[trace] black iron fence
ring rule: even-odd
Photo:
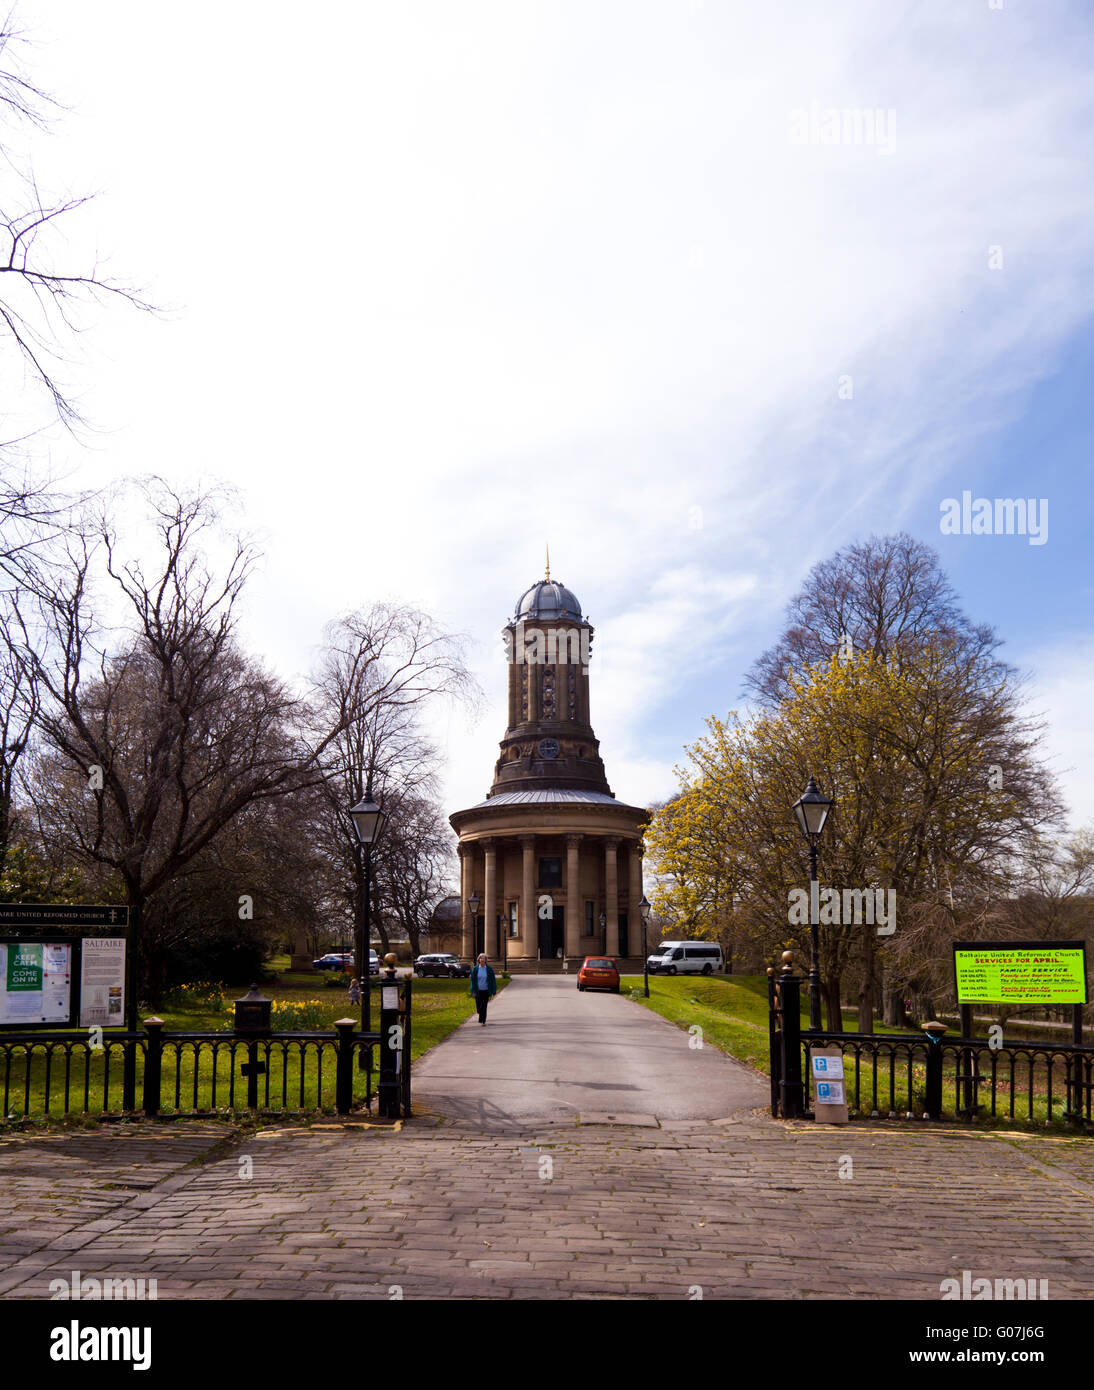
[[[833,1033],[802,1030],[804,1109],[812,1108],[812,1050],[837,1047],[843,1054],[846,1095],[851,1113],[892,1118],[941,1118],[945,1116],[968,1120],[983,1116],[1028,1122],[1091,1122],[1091,1094],[1094,1087],[1094,1047],[1044,1043],[990,1044],[985,1039],[912,1037],[906,1035]]]
[[[1002,1043],[982,1038],[948,1036],[943,1024],[924,1025],[923,1034],[862,1034],[809,1029],[800,1027],[800,979],[786,968],[769,976],[771,1067],[771,1114],[791,1119],[812,1113],[812,1054],[817,1048],[838,1049],[842,1055],[845,1094],[851,1116],[973,1120],[979,1117],[1042,1124],[1064,1121],[1080,1125],[1091,1123],[1094,1086],[1094,1046],[1073,1043],[1031,1042]]]
[[[347,1115],[355,1106],[370,1106],[389,1078],[400,1099],[400,1111],[410,1113],[410,1007],[406,999],[401,1035],[362,1032],[349,1022],[337,1024],[331,1031],[271,1032],[258,1036],[220,1032],[170,1032],[157,1020],[148,1020],[143,1031],[105,1033],[97,1044],[85,1034],[36,1032],[0,1034],[0,1123],[35,1118],[121,1115],[139,1110],[148,1116],[208,1116],[249,1109],[271,1114],[324,1111]],[[355,1066],[359,1051],[380,1047],[380,1068]]]

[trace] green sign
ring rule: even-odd
[[[953,943],[958,1003],[1051,1004],[1085,1004],[1087,1000],[1084,942]]]
[[[41,991],[43,987],[43,946],[39,943],[21,943],[9,945],[7,955],[7,992]]]

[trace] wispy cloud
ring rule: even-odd
[[[64,136],[72,184],[106,187],[94,233],[184,312],[166,324],[108,322],[92,402],[118,432],[84,472],[218,470],[243,485],[270,552],[250,609],[252,637],[287,670],[302,665],[324,619],[351,604],[395,595],[425,604],[482,644],[469,653],[495,703],[476,733],[456,738],[448,791],[454,803],[482,795],[504,723],[504,669],[495,635],[519,590],[538,575],[544,541],[599,626],[592,707],[633,769],[644,770],[643,731],[671,726],[674,683],[712,669],[710,707],[721,709],[809,565],[853,537],[901,526],[924,498],[951,494],[953,472],[1015,413],[1091,310],[1090,34],[1074,8],[1048,0],[1033,7],[813,4],[435,3],[336,7],[301,27],[288,7],[247,16],[208,8],[186,27],[68,4],[27,7],[54,28],[52,86],[78,102]],[[792,142],[787,115],[810,105],[895,112],[894,149]],[[149,30],[168,62],[144,62]]]

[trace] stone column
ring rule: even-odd
[[[499,960],[501,955],[497,926],[496,855],[496,842],[491,837],[482,841],[485,853],[485,877],[482,908],[484,919],[484,946],[488,959]]]
[[[620,837],[608,837],[605,841],[605,894],[606,932],[605,955],[617,957],[619,949],[617,848]]]
[[[520,841],[522,848],[522,886],[520,906],[520,933],[523,955],[529,959],[536,959],[538,955],[538,918],[535,887],[535,834],[520,835]]]
[[[642,920],[639,905],[643,895],[642,870],[642,850],[641,841],[635,841],[629,845],[629,885],[628,928],[629,948],[632,956],[638,955],[642,948]]]
[[[583,903],[580,896],[579,867],[579,847],[582,834],[571,834],[564,837],[567,849],[565,946],[564,951],[566,957],[576,957],[580,955],[580,940],[583,924]]]
[[[473,926],[468,901],[471,892],[473,877],[473,851],[470,845],[459,845],[458,850],[460,863],[461,925],[461,956],[469,961],[473,958],[474,944]]]

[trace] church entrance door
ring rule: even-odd
[[[565,933],[565,908],[554,904],[552,917],[539,919],[538,932],[539,960],[555,959],[564,947]]]

